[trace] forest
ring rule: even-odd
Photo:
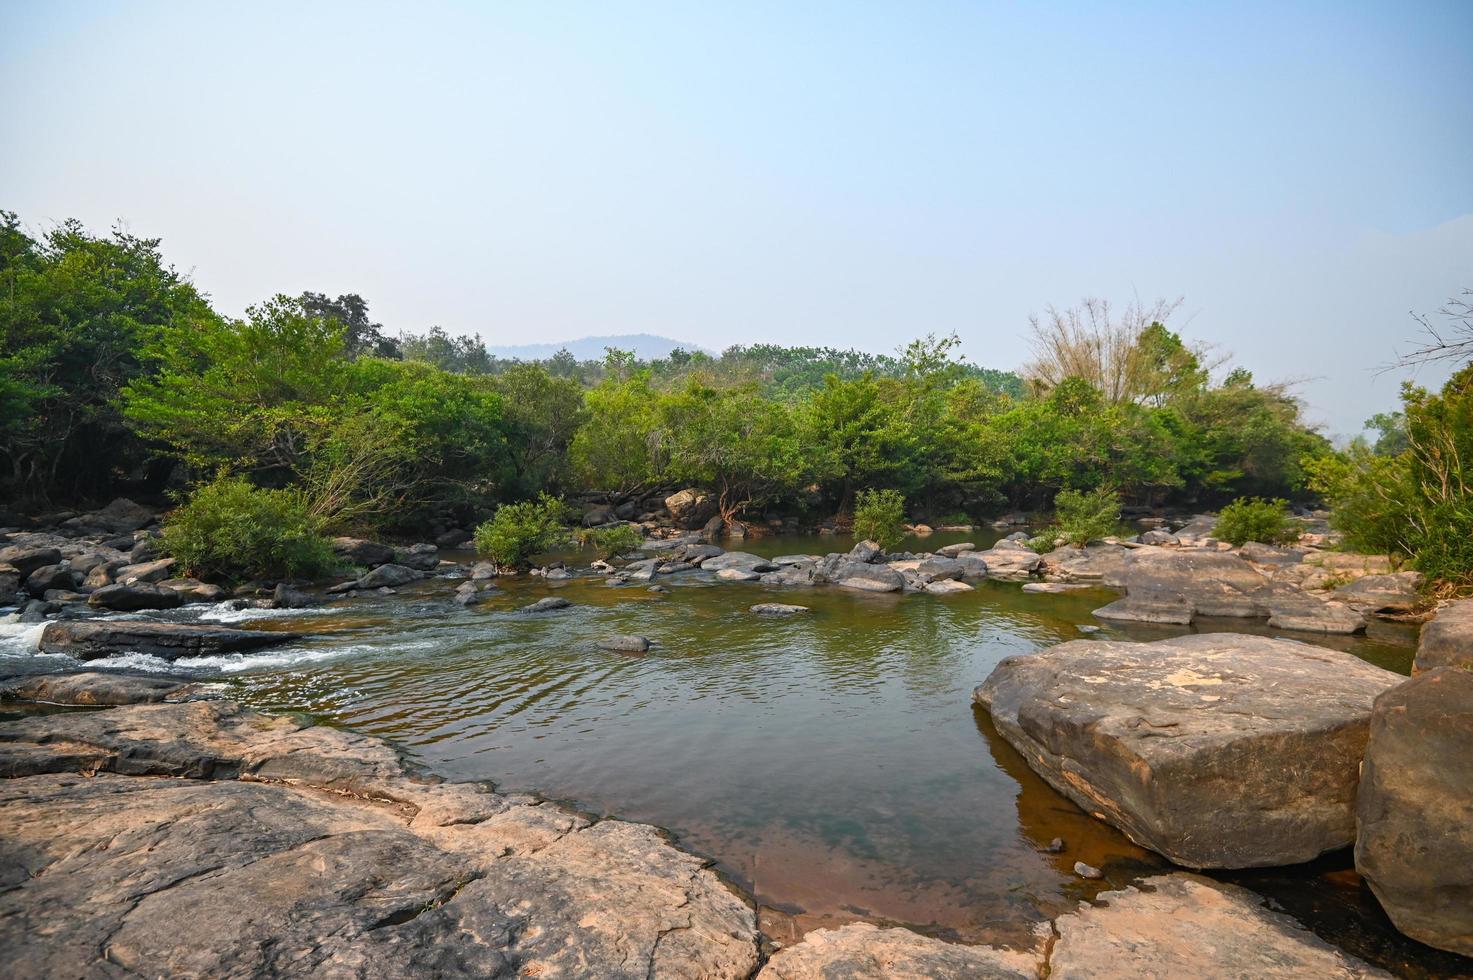
[[[1188,343],[1168,326],[1178,303],[1136,304],[1117,311],[1095,300],[1046,312],[1027,325],[1036,356],[1016,373],[973,365],[958,355],[958,337],[925,335],[889,355],[799,347],[733,345],[719,355],[681,351],[650,362],[611,348],[602,362],[580,362],[564,352],[541,363],[498,360],[473,336],[385,330],[359,294],[268,297],[238,319],[224,315],[164,258],[159,241],[119,231],[96,235],[73,220],[32,236],[15,213],[0,212],[0,496],[28,511],[107,499],[120,492],[188,500],[200,488],[231,480],[233,508],[272,499],[317,534],[369,529],[395,535],[446,524],[470,526],[506,503],[593,494],[629,495],[664,487],[697,487],[715,494],[728,522],[779,514],[817,518],[850,511],[860,490],[896,490],[915,520],[975,520],[1010,510],[1047,511],[1060,491],[1112,490],[1126,506],[1210,509],[1243,497],[1331,502],[1355,546],[1422,561],[1434,574],[1457,578],[1473,566],[1470,546],[1437,541],[1450,526],[1470,541],[1459,452],[1470,438],[1466,370],[1438,394],[1407,387],[1404,412],[1377,417],[1381,438],[1338,451],[1306,421],[1290,386],[1258,380],[1209,347]]]

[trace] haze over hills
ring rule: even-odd
[[[716,353],[691,342],[677,340],[655,335],[643,334],[586,337],[560,342],[486,347],[489,354],[502,359],[538,360],[550,358],[562,349],[566,349],[579,360],[602,360],[608,347],[632,351],[641,361],[667,357],[672,350],[679,348],[689,351],[705,350],[709,353]]]

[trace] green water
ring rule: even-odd
[[[658,580],[670,591],[654,595],[641,584],[612,589],[597,578],[550,584],[534,577],[504,581],[505,594],[471,610],[452,604],[454,581],[430,580],[387,598],[345,603],[328,613],[270,620],[270,626],[316,630],[319,637],[259,668],[252,659],[196,665],[230,673],[245,701],[265,709],[294,711],[396,740],[426,765],[451,778],[489,779],[506,791],[532,791],[595,811],[664,826],[757,896],[765,929],[780,940],[813,927],[861,918],[904,924],[961,941],[1026,942],[1032,925],[1166,864],[1083,812],[1042,783],[971,705],[970,695],[1000,658],[1083,636],[1077,627],[1114,595],[1104,590],[1030,596],[1017,585],[986,582],[962,596],[875,595],[830,588],[780,589],[675,576]],[[1333,941],[1411,972],[1444,972],[1436,955],[1394,934],[1341,854],[1311,868],[1235,877],[1280,901]],[[1410,667],[1414,631],[1388,627],[1367,638],[1318,640],[1402,673]],[[752,540],[738,547],[769,555],[842,550],[847,540],[782,538]],[[644,657],[600,651],[593,641],[614,633],[640,633],[655,643]],[[793,601],[813,608],[811,616],[763,619],[745,611],[758,601]],[[517,608],[550,593],[568,597],[574,608],[536,618],[517,614]],[[1100,637],[1152,639],[1181,633],[1181,629],[1105,629]],[[1104,882],[1085,882],[1071,871],[1078,859],[1105,870]],[[1056,836],[1067,843],[1061,855],[1044,851]],[[923,543],[928,550],[958,537],[938,535]],[[1204,628],[1244,629],[1237,619]]]

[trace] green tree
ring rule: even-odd
[[[854,511],[853,532],[856,539],[873,541],[884,550],[891,550],[901,543],[905,536],[905,501],[902,494],[892,489],[864,489],[857,494]]]
[[[543,494],[536,500],[501,505],[490,519],[476,528],[474,536],[478,553],[487,556],[499,566],[512,569],[526,567],[532,558],[555,547],[567,538],[567,507],[561,500]]]

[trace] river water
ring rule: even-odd
[[[1104,589],[1031,596],[1014,584],[982,582],[975,592],[951,596],[867,594],[832,588],[778,589],[679,575],[659,579],[669,592],[655,595],[639,584],[612,589],[594,577],[553,584],[534,577],[503,580],[504,594],[468,610],[450,601],[456,583],[436,578],[398,592],[301,612],[189,608],[169,616],[314,633],[306,642],[256,655],[160,662],[129,656],[116,665],[223,678],[243,702],[391,738],[425,765],[450,778],[490,780],[503,790],[537,792],[596,812],[661,825],[757,897],[765,931],[783,941],[811,928],[863,918],[967,942],[1027,943],[1033,926],[1108,888],[1169,865],[1083,812],[1037,779],[971,703],[970,694],[1001,658],[1075,638],[1113,594]],[[1301,868],[1220,876],[1263,892],[1336,944],[1407,974],[1443,975],[1468,966],[1395,934],[1353,870],[1347,852]],[[1394,671],[1408,672],[1415,640],[1413,629],[1382,626],[1363,639],[1295,637],[1342,649]],[[759,538],[735,547],[767,555],[828,552],[849,547],[844,538]],[[0,643],[0,668],[66,665],[33,653],[34,636],[13,628]],[[624,632],[648,636],[655,646],[643,657],[598,650],[595,639]],[[812,607],[810,616],[765,619],[745,610],[758,601],[789,601]],[[553,592],[572,600],[573,608],[540,616],[520,615],[517,608]],[[1099,638],[1152,639],[1181,634],[1181,628],[1111,627]],[[1105,870],[1104,881],[1084,881],[1071,870],[1078,860]],[[906,546],[929,550],[962,537],[938,535]],[[1234,619],[1200,628],[1244,630]],[[1066,842],[1063,853],[1046,852],[1054,837]]]

